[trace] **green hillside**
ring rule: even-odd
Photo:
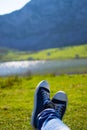
[[[33,107],[33,103],[34,95],[35,88],[38,83],[39,82],[44,79],[48,81],[50,83],[51,93],[51,99],[55,93],[60,90],[62,90],[66,92],[68,96],[68,106],[67,111],[65,115],[63,120],[71,129],[72,130],[87,130],[87,92],[87,75],[85,74],[81,75],[62,75],[58,76],[54,75],[48,75],[27,77],[12,77],[0,78],[0,130],[33,130],[31,127],[30,123],[31,115]]]
[[[83,45],[69,47],[59,48],[50,49],[34,52],[30,52],[16,51],[12,50],[0,49],[0,61],[6,61],[21,60],[50,60],[54,59],[58,60],[62,59],[60,60],[66,59],[81,58],[87,58],[87,44]]]

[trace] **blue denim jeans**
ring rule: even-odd
[[[57,112],[53,109],[48,108],[48,109],[43,110],[38,116],[37,118],[38,130],[70,130],[70,128],[61,121],[58,117]]]

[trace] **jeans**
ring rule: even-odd
[[[61,121],[58,117],[57,112],[53,109],[48,108],[48,109],[43,110],[38,116],[37,118],[38,130],[70,130],[70,128]]]

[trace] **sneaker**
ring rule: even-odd
[[[55,109],[57,112],[59,118],[61,121],[65,113],[67,105],[68,100],[67,97],[66,93],[62,91],[60,91],[56,93],[52,99],[53,104],[54,102],[55,108]]]
[[[50,90],[48,82],[44,80],[45,81],[42,81],[37,85],[34,97],[34,109],[32,115],[31,123],[32,127],[37,128],[37,115],[42,111],[47,108],[53,107],[51,106],[50,95]]]

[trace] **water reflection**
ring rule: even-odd
[[[12,75],[19,74],[17,75],[29,74],[29,73],[33,74],[37,73],[36,74],[54,73],[58,74],[63,73],[86,73],[87,71],[87,59],[79,59],[77,60],[76,59],[72,60],[58,61],[52,60],[54,61],[20,61],[8,62],[0,63],[0,76]]]

